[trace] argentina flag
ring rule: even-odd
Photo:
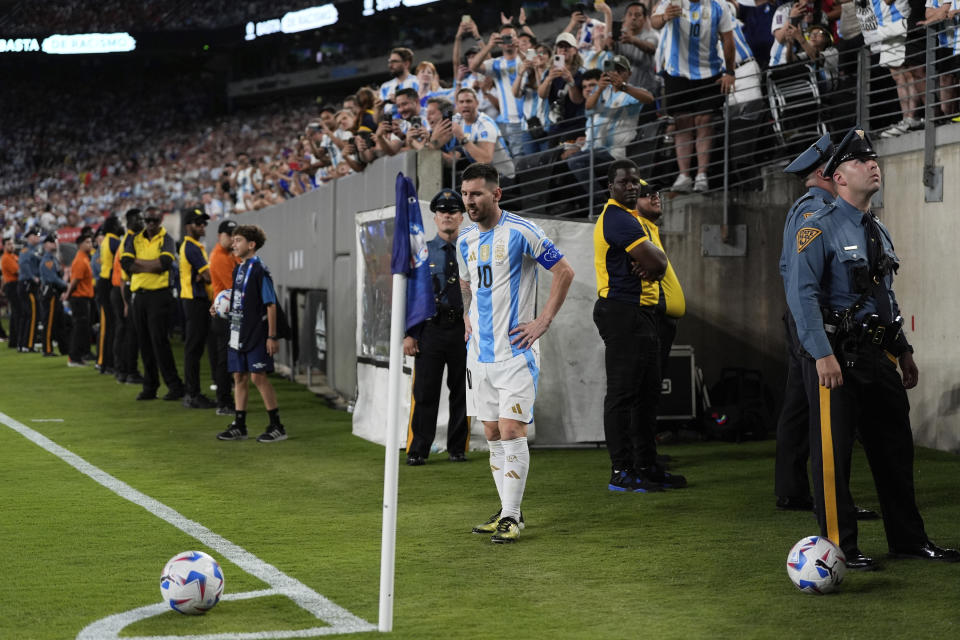
[[[391,273],[407,275],[406,329],[416,325],[435,315],[436,308],[428,258],[428,253],[417,193],[412,181],[399,172],[396,182],[396,208],[391,266]]]

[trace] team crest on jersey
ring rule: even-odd
[[[797,238],[797,252],[800,253],[817,237],[822,234],[819,229],[805,227],[798,230],[796,238]]]
[[[507,253],[506,246],[502,240],[495,245],[493,253],[495,262],[498,264],[502,264],[507,257]]]
[[[490,258],[491,249],[490,251],[490,245],[481,245],[479,248],[479,258],[481,262],[488,262]]]

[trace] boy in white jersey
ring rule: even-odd
[[[517,539],[521,521],[521,503],[529,466],[527,426],[532,420],[539,373],[538,338],[545,333],[563,303],[574,276],[573,268],[538,226],[499,207],[502,192],[499,185],[499,173],[491,164],[475,163],[463,172],[461,189],[468,216],[473,223],[462,231],[455,243],[465,315],[465,336],[468,352],[468,383],[476,396],[477,416],[483,423],[490,451],[490,465],[501,502],[501,509],[486,522],[473,528],[473,533],[491,533],[494,543],[512,542]],[[554,274],[549,296],[539,316],[534,318],[537,263]]]

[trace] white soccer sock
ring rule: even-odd
[[[503,498],[503,485],[505,456],[503,443],[500,440],[494,441],[487,441],[490,454],[490,468],[495,483],[499,498],[502,504]]]
[[[510,440],[501,441],[505,457],[504,462],[501,517],[511,517],[519,523],[521,505],[530,463],[529,451],[526,437],[520,437]]]

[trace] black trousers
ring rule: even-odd
[[[436,432],[443,372],[447,367],[447,385],[449,392],[449,418],[447,436],[447,450],[450,455],[459,455],[465,452],[469,436],[469,420],[466,415],[466,348],[464,342],[464,326],[463,321],[445,324],[428,321],[419,342],[419,352],[415,360],[413,391],[413,404],[408,432],[407,454],[428,457]]]
[[[605,364],[607,387],[604,402],[604,432],[613,470],[636,470],[654,465],[656,458],[656,413],[660,392],[660,352],[656,314],[652,308],[601,298],[594,304],[593,319],[605,347]]]
[[[210,302],[205,299],[181,299],[184,318],[184,383],[185,393],[190,396],[195,396],[201,394],[200,383],[200,363],[210,330]]]
[[[112,307],[111,292],[113,288],[110,280],[102,278],[96,281],[95,290],[95,299],[99,308],[99,330],[97,338],[97,364],[101,367],[101,374],[107,369],[115,369],[115,361],[113,345],[115,330],[115,315]]]
[[[8,348],[15,349],[19,346],[19,328],[23,311],[18,291],[18,281],[12,281],[7,283],[3,284],[3,291],[10,310],[10,328],[8,336]]]
[[[155,393],[159,387],[158,370],[170,392],[181,392],[184,384],[177,372],[169,336],[174,299],[169,289],[159,290],[142,290],[134,292],[133,309],[137,336],[144,367],[144,375],[143,390],[149,393]]]
[[[111,302],[111,309],[113,313],[113,339],[114,369],[121,374],[137,374],[138,345],[132,304],[128,303],[129,307],[126,316],[124,312],[124,307],[121,287],[113,286],[110,294]],[[127,294],[129,302],[130,294],[128,289]]]
[[[17,288],[20,311],[20,319],[17,330],[18,342],[18,347],[32,349],[36,338],[36,330],[39,313],[39,301],[34,283],[29,281],[18,281]]]
[[[660,376],[661,382],[666,373],[670,353],[677,331],[678,319],[667,316],[661,313],[657,313],[657,326],[659,342],[659,356]]]
[[[227,353],[229,338],[229,320],[218,317],[212,317],[207,343],[207,349],[213,381],[217,388],[216,396],[218,406],[234,407],[232,395],[233,382],[232,377],[227,368]]]
[[[818,402],[817,396],[808,397],[801,364],[802,356],[794,318],[788,308],[783,317],[787,344],[788,368],[784,398],[776,429],[775,494],[780,497],[794,497],[803,498],[811,496],[807,472],[807,463],[810,453],[810,405],[814,402]]]
[[[69,356],[72,361],[79,362],[89,354],[91,333],[91,314],[93,307],[93,299],[82,297],[70,297],[69,301],[72,317],[72,326],[70,339]]]
[[[857,523],[854,503],[849,490],[850,464],[855,433],[859,434],[872,473],[880,504],[888,544],[891,549],[922,544],[927,541],[924,525],[915,501],[913,474],[913,438],[909,418],[909,404],[900,376],[891,356],[880,349],[864,347],[851,367],[842,361],[843,385],[836,389],[828,390],[819,386],[815,363],[812,359],[803,358],[802,367],[808,396],[817,400],[811,404],[810,456],[814,493],[821,535],[827,536],[847,552],[857,547]]]
[[[60,353],[64,355],[69,353],[69,336],[59,292],[52,292],[43,298],[41,305],[44,328],[42,340],[44,354],[54,354],[53,341],[57,342]]]

